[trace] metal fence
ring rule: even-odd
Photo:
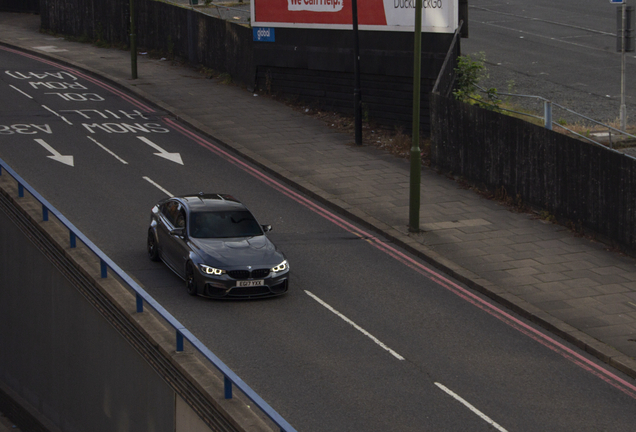
[[[0,11],[5,11],[23,13],[40,13],[40,7],[39,0],[22,0],[18,1],[14,0],[0,0]]]
[[[164,0],[168,3],[179,5],[188,6],[197,12],[216,17],[226,21],[230,21],[238,23],[249,23],[251,14],[250,9],[250,2],[237,1],[231,2],[211,1],[206,3],[206,0]]]
[[[636,158],[601,145],[593,145],[581,140],[511,116],[442,96],[433,93],[431,97],[431,122],[432,126],[431,159],[434,166],[462,177],[468,182],[504,195],[535,208],[547,211],[558,219],[584,232],[592,232],[630,252],[636,251]]]
[[[224,399],[233,399],[233,387],[237,388],[248,398],[283,432],[295,432],[295,429],[272,408],[239,377],[161,305],[120,268],[81,232],[64,216],[1,159],[0,160],[0,176],[6,171],[18,184],[18,198],[24,197],[26,191],[41,204],[43,221],[48,221],[52,215],[69,230],[69,242],[70,248],[76,248],[78,240],[82,243],[99,258],[101,278],[107,278],[110,271],[134,293],[136,298],[136,310],[139,314],[144,311],[145,304],[150,307],[175,330],[175,348],[177,352],[183,352],[185,340],[224,376]]]
[[[599,127],[602,129],[607,129],[607,142],[610,148],[613,149],[617,137],[626,137],[636,139],[636,136],[625,131],[603,123],[567,108],[543,97],[534,95],[526,95],[497,92],[497,96],[513,97],[539,100],[543,105],[543,116],[511,109],[503,108],[497,105],[473,98],[481,104],[485,104],[490,106],[497,111],[503,111],[540,120],[547,129],[552,130],[556,127],[564,130],[590,143],[605,146],[604,142],[598,139],[591,138],[601,136],[598,134],[584,135],[569,128],[562,122],[554,121],[554,117],[553,112],[555,108],[559,109],[587,122]],[[476,87],[483,93],[488,93],[488,90],[477,85]]]
[[[457,65],[457,57],[459,56],[460,52],[458,40],[461,34],[461,30],[465,22],[460,21],[448,50],[444,61],[432,90],[432,93],[439,94],[445,97],[450,97],[450,96],[455,84],[455,78],[456,74],[455,69]]]

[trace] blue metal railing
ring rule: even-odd
[[[71,248],[75,248],[78,239],[100,259],[101,278],[107,278],[109,269],[123,281],[135,292],[136,300],[136,310],[141,313],[145,304],[149,305],[166,321],[175,329],[176,335],[175,347],[177,352],[183,351],[185,339],[224,375],[224,395],[226,399],[231,399],[233,386],[235,386],[247,397],[275,424],[280,428],[281,432],[295,432],[297,431],[273,409],[240,378],[187,329],[131,278],[82,233],[65,217],[27,183],[0,158],[0,176],[5,170],[18,184],[18,197],[24,197],[25,188],[42,206],[42,213],[43,221],[48,221],[49,214],[53,214],[69,231],[70,235],[69,242]]]

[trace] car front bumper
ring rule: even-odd
[[[269,275],[265,277],[240,279],[236,279],[232,278],[227,275],[217,278],[206,275],[198,271],[198,286],[202,288],[201,295],[212,298],[244,299],[276,296],[284,294],[288,291],[289,285],[288,279],[289,271],[283,272],[280,274]],[[238,286],[238,282],[249,282],[256,280],[262,280],[264,284],[249,286]]]

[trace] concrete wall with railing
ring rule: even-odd
[[[567,226],[583,234],[594,236],[631,254],[636,254],[636,159],[609,148],[583,141],[504,114],[434,94],[431,97],[431,114],[433,127],[431,137],[431,162],[434,167],[457,176],[481,189],[493,191],[514,201],[548,213]]]
[[[80,233],[61,215],[0,160],[0,375],[1,405],[7,394],[27,412],[50,431],[118,431],[176,431],[180,432],[294,430],[220,362],[210,366],[193,347],[199,342],[182,326],[173,327],[174,319],[157,305],[151,310],[153,300],[140,290],[134,291],[117,275],[118,269]],[[232,398],[232,385],[244,392]],[[254,404],[264,410],[264,415],[255,414]],[[252,409],[248,408],[246,397],[252,400]]]
[[[169,432],[173,430],[175,394],[127,343],[110,324],[106,322],[64,275],[12,221],[5,213],[0,212],[0,270],[2,287],[0,297],[0,379],[63,431],[134,431],[149,430]]]

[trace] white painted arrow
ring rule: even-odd
[[[145,137],[141,136],[136,137],[159,152],[160,153],[154,153],[155,155],[166,159],[179,164],[183,165],[182,159],[179,153],[170,153],[166,151],[156,144],[151,141]]]
[[[43,140],[41,139],[35,139],[35,141],[43,147],[53,155],[47,156],[47,157],[54,160],[73,167],[74,165],[74,159],[72,155],[62,155]]]

